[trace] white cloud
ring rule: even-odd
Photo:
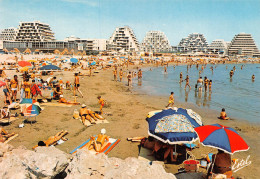
[[[98,2],[94,0],[60,0],[64,2],[73,3],[84,4],[89,6],[96,7],[98,6]]]

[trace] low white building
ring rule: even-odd
[[[141,44],[141,50],[145,52],[169,52],[171,50],[171,46],[169,41],[167,37],[164,33],[165,32],[157,31],[151,31],[147,32],[145,37],[144,38],[142,43]]]
[[[5,41],[14,41],[16,37],[18,31],[17,28],[11,27],[12,28],[8,28],[1,30],[0,35],[0,40]]]
[[[139,44],[135,35],[133,31],[130,27],[126,26],[122,27],[117,27],[108,41],[108,43],[107,50],[121,52],[121,51],[130,52],[138,52],[139,50]]]
[[[18,29],[17,35],[16,36],[15,41],[24,42],[42,42],[53,41],[55,40],[54,35],[54,34],[51,29],[49,24],[43,23],[39,21],[35,21],[31,22],[20,22]]]
[[[210,44],[208,48],[208,52],[212,53],[217,54],[227,55],[228,49],[228,44],[231,42],[226,42],[222,39],[215,39],[217,40],[213,40],[211,44]]]

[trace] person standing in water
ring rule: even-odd
[[[234,71],[232,69],[230,72],[230,78],[232,78],[234,74]]]
[[[252,82],[256,81],[255,80],[255,75],[253,73],[252,78]]]
[[[182,81],[183,75],[181,71],[180,76],[180,84]]]
[[[186,88],[188,85],[191,90],[191,87],[189,83],[189,76],[187,75],[185,80],[186,82],[185,89],[186,91]]]

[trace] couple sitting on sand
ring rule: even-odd
[[[104,120],[104,118],[93,111],[89,109],[85,108],[88,107],[84,104],[82,104],[82,108],[80,109],[79,114],[81,118],[83,124],[85,124],[85,120],[87,119],[90,123],[95,123],[95,121],[100,120]]]

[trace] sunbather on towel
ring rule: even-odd
[[[31,149],[34,149],[38,147],[39,146],[47,146],[47,147],[55,144],[61,139],[65,141],[68,139],[64,138],[64,136],[68,134],[68,131],[61,130],[63,131],[59,132],[54,136],[49,137],[48,140],[44,141],[40,141],[39,140],[38,145],[35,146]]]
[[[80,109],[79,114],[81,117],[82,123],[85,124],[85,123],[86,118],[89,122],[94,123],[92,120],[91,116],[89,114],[89,110],[87,109],[85,104],[82,104],[82,108]]]
[[[62,96],[61,94],[58,102],[60,103],[71,104],[76,104],[74,105],[79,104],[81,103],[77,102],[74,102],[68,101],[64,98],[63,94]]]
[[[8,134],[4,129],[0,127],[0,142],[2,142],[2,143],[6,141],[7,140],[9,140],[7,139],[15,135],[15,133]]]
[[[86,146],[87,146],[89,150],[93,149],[97,152],[100,152],[102,147],[103,147],[104,143],[109,141],[109,136],[105,135],[106,131],[105,129],[101,129],[101,134],[98,135],[96,140],[95,141],[95,137],[92,136],[90,140]]]

